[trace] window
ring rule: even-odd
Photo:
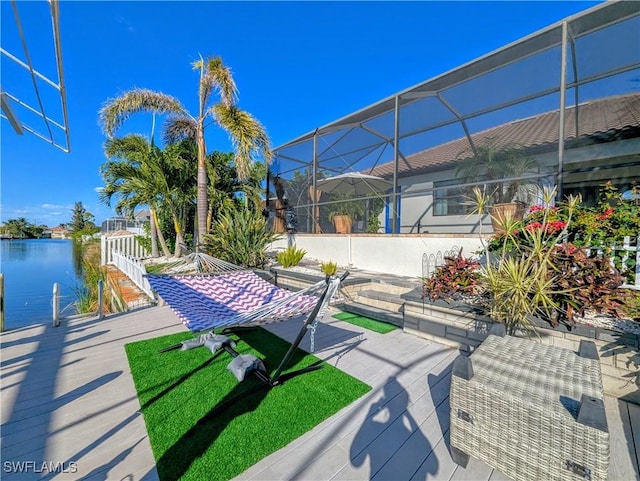
[[[434,216],[461,215],[466,215],[474,208],[468,204],[469,200],[466,191],[457,186],[456,180],[448,180],[446,181],[434,182]]]

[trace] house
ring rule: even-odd
[[[458,163],[474,158],[473,145],[476,149],[490,142],[495,149],[517,146],[534,159],[537,168],[528,173],[530,186],[539,185],[555,185],[558,156],[559,113],[557,110],[510,122],[409,155],[399,163],[397,172],[398,184],[403,195],[400,211],[400,232],[416,233],[425,232],[471,232],[478,218],[467,216],[470,209],[465,189],[458,186],[464,182],[457,171]],[[640,93],[633,93],[591,100],[565,110],[565,133],[562,196],[580,194],[586,204],[595,202],[600,184],[610,181],[623,192],[640,183]],[[393,179],[394,163],[388,162],[370,169],[367,173],[389,179]],[[538,200],[535,196],[526,203],[532,204]],[[481,177],[483,165],[477,165]]]
[[[70,238],[71,234],[71,231],[67,228],[61,225],[60,226],[54,227],[50,229],[51,237],[53,239],[66,239]]]
[[[518,181],[517,189],[498,189],[533,204],[540,201],[540,186],[557,186],[559,200],[568,194],[582,194],[585,203],[594,202],[598,185],[610,180],[622,190],[640,182],[640,43],[636,41],[640,27],[640,2],[613,1],[603,2],[448,71],[407,88],[295,138],[275,148],[270,175],[282,177],[288,186],[286,194],[298,218],[298,230],[294,237],[274,242],[274,249],[294,242],[312,258],[336,261],[339,265],[409,276],[424,276],[431,259],[462,248],[466,254],[481,248],[480,233],[490,235],[492,227],[489,217],[470,214],[466,196],[472,186],[486,187],[492,193],[498,186]],[[373,191],[344,199],[318,189],[318,180],[354,172],[376,175],[389,181],[392,187],[385,192]],[[488,150],[519,150],[518,162],[527,157],[526,169],[512,175],[511,168],[490,177],[487,161],[476,153]],[[361,233],[337,235],[329,214],[345,203],[361,202]],[[385,70],[394,71],[393,58],[385,64]],[[467,164],[464,175],[459,166]],[[428,57],[415,62],[429,62]]]
[[[483,220],[476,216],[469,217],[465,196],[474,184],[494,189],[498,184],[495,178],[482,177],[487,166],[478,161],[475,179],[463,178],[455,167],[491,142],[495,148],[515,146],[535,160],[535,167],[515,176],[524,186],[529,202],[536,202],[536,185],[558,186],[560,199],[566,195],[580,193],[588,204],[595,200],[598,185],[608,180],[625,190],[640,181],[640,96],[637,83],[640,76],[640,43],[632,41],[640,30],[640,2],[612,1],[599,4],[472,61],[399,92],[276,147],[272,175],[280,175],[289,185],[287,196],[291,200],[299,220],[299,231],[318,234],[334,232],[326,217],[337,200],[327,194],[312,200],[316,180],[349,172],[359,172],[383,177],[392,183],[390,191],[357,198],[357,202],[369,203],[368,214],[380,220],[387,234],[477,234]]]
[[[135,213],[133,218],[123,217],[115,217],[109,218],[102,222],[101,227],[101,234],[108,234],[118,231],[125,230],[138,235],[145,235],[144,225],[149,225],[150,219],[150,215],[149,210],[140,210]]]

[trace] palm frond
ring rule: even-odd
[[[257,153],[261,154],[267,164],[271,162],[273,155],[270,147],[270,141],[265,128],[259,121],[250,114],[234,105],[226,105],[222,103],[218,103],[209,110],[216,121],[229,135],[234,147],[235,155],[235,164],[239,179],[244,180],[249,177],[251,168]]]
[[[197,125],[194,119],[188,116],[182,115],[178,116],[171,116],[166,120],[163,131],[163,139],[166,144],[171,144],[183,139],[196,139],[196,133]]]
[[[131,134],[124,137],[114,137],[106,139],[104,146],[105,155],[109,158],[129,158],[136,155],[138,153],[147,153],[152,150],[151,146],[146,138],[138,134]]]
[[[125,121],[134,114],[142,112],[159,113],[172,113],[188,115],[181,103],[174,97],[161,93],[145,89],[136,88],[125,93],[118,97],[106,100],[99,112],[99,122],[105,134],[110,137],[114,134]]]
[[[222,103],[229,106],[236,102],[238,90],[232,75],[231,69],[224,64],[221,57],[217,56],[216,57],[208,58],[204,64],[205,68],[203,82],[211,89],[215,89],[219,95]]]

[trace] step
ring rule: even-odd
[[[391,312],[395,313],[402,312],[404,301],[398,294],[369,289],[359,291],[355,300],[359,303]]]
[[[400,295],[413,290],[417,287],[421,286],[421,282],[417,280],[406,279],[372,279],[371,289],[384,291]]]
[[[403,327],[403,314],[399,313],[390,312],[386,310],[363,304],[359,302],[349,302],[336,306],[342,311],[360,315],[376,320],[394,325],[398,327]]]

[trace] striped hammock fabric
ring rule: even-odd
[[[239,271],[215,275],[147,275],[151,287],[171,308],[187,328],[194,332],[223,327],[271,322],[303,314],[312,310],[318,301],[318,297],[312,294],[321,290],[327,283],[322,281],[302,291],[294,292],[279,288],[263,279],[252,271]]]

